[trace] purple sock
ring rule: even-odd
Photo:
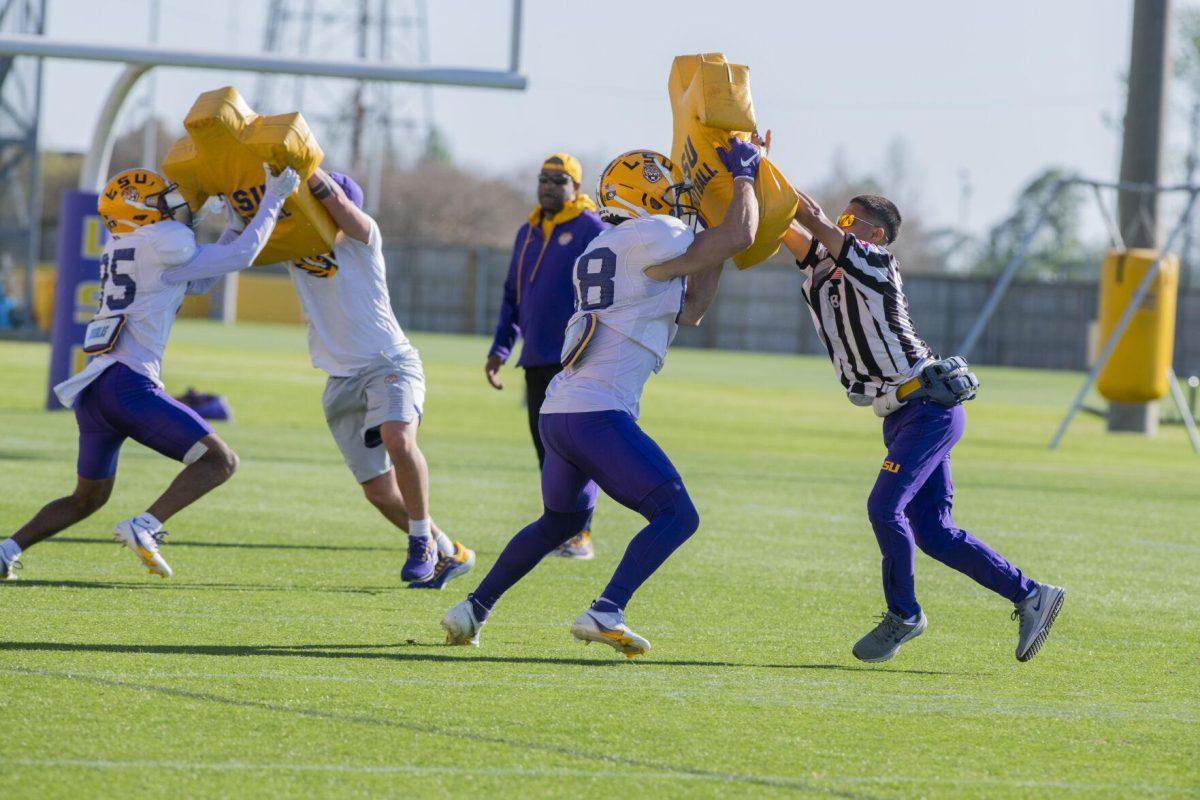
[[[602,613],[616,613],[623,612],[623,608],[604,597],[602,597],[591,604],[591,609],[595,610]]]

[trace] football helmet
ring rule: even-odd
[[[634,150],[619,155],[601,172],[598,182],[596,197],[601,218],[607,220],[622,220],[639,218],[657,214],[667,214],[694,222],[697,210],[692,203],[690,185],[675,166],[666,156],[651,150]]]
[[[98,201],[98,211],[111,235],[120,235],[130,233],[142,227],[180,216],[179,221],[190,225],[190,209],[174,183],[169,183],[166,178],[149,169],[138,168],[123,171],[114,176],[103,189]]]

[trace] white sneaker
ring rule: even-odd
[[[622,612],[601,612],[589,608],[574,621],[571,627],[571,632],[574,637],[586,643],[599,642],[610,646],[630,659],[646,653],[650,650],[650,643],[644,638],[635,633],[625,624]]]
[[[16,573],[17,569],[21,568],[22,564],[19,559],[8,560],[0,552],[0,580],[14,581],[19,579]]]
[[[113,539],[126,546],[138,555],[151,574],[157,574],[165,579],[172,576],[172,570],[159,552],[158,546],[166,535],[165,531],[155,530],[141,522],[136,517],[118,523],[114,528]]]
[[[446,645],[466,645],[479,646],[479,633],[484,622],[476,619],[471,600],[464,600],[451,607],[446,613],[440,624],[446,635]]]

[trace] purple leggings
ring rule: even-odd
[[[477,612],[485,615],[503,594],[530,571],[545,555],[582,529],[595,504],[598,488],[647,519],[647,524],[632,540],[601,596],[623,610],[634,593],[697,528],[700,520],[674,466],[656,443],[639,428],[631,416],[619,411],[541,414],[540,432],[547,451],[542,473],[544,514],[515,535],[472,596]]]
[[[180,461],[197,442],[214,432],[211,426],[192,410],[167,394],[151,380],[121,363],[116,363],[106,369],[79,394],[74,405],[79,432],[78,476],[90,480],[108,479],[115,475],[120,448],[127,437],[167,457]]]
[[[884,440],[889,452],[868,501],[868,515],[881,549],[884,593],[889,610],[907,618],[921,611],[914,590],[914,560],[916,547],[938,561],[965,574],[987,588],[1014,602],[1026,596],[1034,585],[1017,568],[983,542],[955,525],[951,512],[954,491],[950,469],[950,451],[965,431],[965,411],[962,406],[946,407],[925,398],[911,402],[885,419],[883,425]]]

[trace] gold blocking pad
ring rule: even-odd
[[[747,66],[728,64],[721,53],[675,57],[668,82],[674,128],[670,157],[694,186],[692,198],[707,225],[719,225],[732,196],[732,179],[716,155],[715,147],[727,145],[731,134],[747,140],[756,127]],[[760,220],[753,244],[733,259],[738,269],[746,269],[767,259],[777,251],[781,238],[795,215],[798,197],[787,179],[764,157],[760,165],[756,182],[756,193],[760,207]]]
[[[197,211],[211,195],[224,195],[242,218],[248,221],[257,211],[263,192],[265,162],[275,171],[292,166],[303,179],[299,189],[285,203],[273,234],[254,264],[259,265],[319,256],[331,250],[338,227],[308,189],[306,181],[323,159],[323,152],[300,112],[263,117],[252,110],[234,87],[226,87],[200,94],[185,119],[186,135],[174,144],[163,162],[163,172],[175,183],[193,211]]]

